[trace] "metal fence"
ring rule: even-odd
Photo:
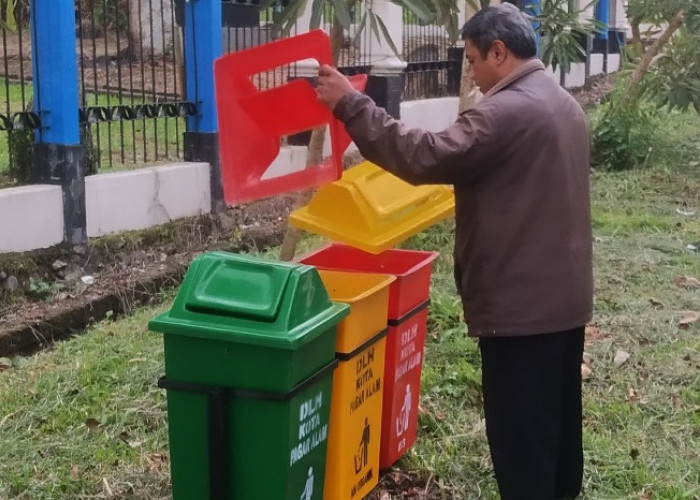
[[[80,99],[81,139],[88,147],[88,174],[101,168],[149,163],[182,159],[182,133],[184,129],[184,117],[191,111],[185,103],[181,29],[176,22],[175,3],[171,0],[76,0],[76,13]]]
[[[76,38],[80,100],[81,141],[88,146],[88,174],[102,169],[178,160],[183,158],[182,135],[185,129],[185,117],[195,112],[191,104],[186,103],[183,48],[184,0],[75,0]],[[25,180],[31,164],[31,147],[34,129],[40,126],[39,118],[32,112],[32,53],[28,11],[23,2],[17,2],[14,19],[7,19],[7,0],[0,0],[0,57],[0,184],[5,183],[8,175]],[[450,75],[457,66],[450,60],[448,42],[441,27],[422,25],[407,11],[405,16],[403,56],[409,63],[405,79],[404,100],[456,94]],[[225,53],[252,47],[272,40],[272,23],[284,0],[274,7],[261,9],[258,0],[222,0],[222,46]],[[346,75],[370,71],[372,30],[366,28],[360,36],[356,34],[365,6],[370,0],[354,4],[353,23],[344,33],[339,55],[339,66]],[[298,76],[297,66],[293,64],[257,75],[256,83],[260,89],[274,87]],[[323,13],[322,27],[330,32],[334,13],[330,4]],[[307,29],[300,22],[299,29]]]
[[[31,43],[28,11],[20,7],[13,11],[6,8],[7,4],[3,3],[2,15],[0,15],[0,40],[2,44],[0,51],[2,58],[0,65],[0,92],[1,96],[0,115],[0,184],[7,184],[11,178],[26,178],[31,164],[31,145],[33,141],[33,129],[39,126],[38,117],[32,112],[32,92]]]
[[[422,24],[416,16],[408,10],[404,8],[403,49],[403,56],[408,65],[405,71],[405,82],[402,100],[415,100],[436,97],[459,95],[459,76],[461,72],[461,59],[459,51],[454,51],[444,28],[439,26]]]

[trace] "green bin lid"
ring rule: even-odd
[[[295,263],[269,262],[225,252],[211,252],[198,256],[190,266],[172,308],[149,322],[149,329],[166,334],[179,335],[294,350],[336,325],[349,313],[349,305],[332,303],[315,267]]]

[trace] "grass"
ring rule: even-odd
[[[31,85],[8,84],[5,80],[0,78],[0,98],[3,101],[0,105],[0,113],[5,114],[9,105],[10,113],[20,112],[24,110],[23,105],[22,93],[24,89],[24,103],[32,98],[33,90]],[[8,132],[0,132],[0,187],[7,183],[6,178],[9,171],[10,162],[9,153]]]
[[[700,121],[697,116],[673,114],[663,126],[668,138],[651,168],[621,173],[592,174],[596,289],[594,326],[600,334],[586,344],[594,375],[584,383],[585,500],[619,500],[623,499],[688,500],[700,498],[700,321],[682,327],[678,322],[690,311],[700,311],[698,290],[677,286],[678,276],[700,277],[700,256],[686,247],[700,242],[700,178],[697,167]],[[154,384],[164,369],[160,336],[146,331],[146,323],[165,306],[140,310],[132,317],[98,323],[84,335],[57,344],[54,349],[31,357],[0,361],[13,366],[0,375],[0,496],[1,500],[114,498],[160,499],[169,497],[168,445],[164,395]],[[441,254],[435,266],[423,381],[418,443],[397,465],[432,477],[446,499],[497,499],[484,430],[480,392],[480,361],[476,342],[467,337],[452,279],[452,221],[445,222],[411,239],[405,247],[438,250]],[[617,369],[612,361],[617,350],[629,352],[630,359]],[[312,236],[304,241],[305,250],[317,247],[322,240]],[[273,250],[263,256],[275,257]]]

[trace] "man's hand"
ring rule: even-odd
[[[322,65],[319,69],[319,75],[316,89],[317,95],[319,100],[333,111],[341,98],[348,94],[358,92],[347,78],[335,69],[328,65]]]

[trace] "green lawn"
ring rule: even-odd
[[[598,338],[587,343],[592,375],[584,384],[586,472],[584,500],[624,499],[689,500],[700,498],[700,321],[683,326],[679,322],[691,311],[700,311],[699,289],[679,287],[681,275],[700,279],[700,256],[686,247],[700,242],[700,176],[697,171],[700,137],[700,119],[695,115],[668,115],[661,127],[662,136],[652,168],[622,173],[597,172],[592,175],[594,218],[596,291],[594,325]],[[0,361],[13,366],[0,375],[0,499],[10,499],[169,498],[168,445],[164,395],[154,384],[164,370],[160,335],[146,331],[147,321],[167,306],[140,310],[131,317],[98,323],[85,334],[32,357]],[[438,225],[407,242],[406,247],[437,250],[441,253],[435,268],[423,380],[419,440],[398,466],[424,474],[440,487],[445,499],[496,499],[481,410],[479,356],[475,341],[467,338],[452,280],[452,221]],[[616,369],[612,359],[618,349],[630,353],[629,361]],[[307,249],[321,243],[317,237],[305,241]]]
[[[22,92],[24,89],[25,97],[25,102],[32,98],[33,90],[31,85],[7,84],[5,80],[0,77],[0,113],[6,114],[8,103],[9,103],[10,114],[23,111],[22,100]],[[8,137],[8,132],[0,132],[0,187],[7,182],[7,177],[10,163]]]

